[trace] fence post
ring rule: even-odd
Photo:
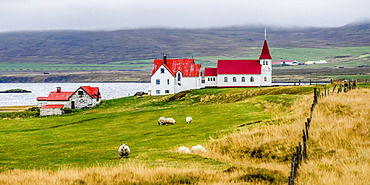
[[[333,89],[332,94],[335,92],[336,84]]]
[[[317,103],[317,88],[314,88],[314,103]]]

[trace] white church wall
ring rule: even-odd
[[[237,74],[219,74],[217,77],[217,86],[220,87],[243,87],[260,86],[261,79],[261,75],[257,74],[253,75]],[[253,77],[253,80],[251,80],[251,77]],[[225,78],[227,78],[227,81],[225,81]],[[235,82],[234,80],[235,77]]]

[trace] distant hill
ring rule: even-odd
[[[0,62],[35,63],[52,63],[75,64],[92,63],[100,64],[119,61],[160,58],[162,53],[165,52],[171,57],[212,56],[228,56],[235,57],[247,55],[246,50],[247,47],[262,47],[264,36],[264,27],[229,27],[227,28],[201,29],[141,29],[110,31],[50,31],[28,32],[10,32],[0,33]],[[270,47],[312,47],[316,48],[354,46],[370,46],[370,23],[364,23],[360,24],[352,24],[341,27],[331,28],[268,28],[268,40]]]

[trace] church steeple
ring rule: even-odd
[[[267,43],[267,42],[265,39],[263,46],[261,54],[259,59],[261,60],[262,59],[272,59],[271,54],[270,56],[269,49]]]

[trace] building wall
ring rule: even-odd
[[[37,107],[41,108],[42,106],[47,104],[47,101],[45,100],[40,100],[42,101],[38,100],[37,103]]]
[[[70,109],[71,108],[71,104],[69,100],[67,100],[61,101],[63,100],[57,101],[52,101],[48,100],[47,103],[47,105],[60,105],[58,104],[63,105],[64,105],[63,109],[64,108]]]
[[[57,109],[49,108],[43,108],[41,109],[40,110],[40,116],[44,116],[57,115],[64,114],[64,111],[61,109],[55,108]]]
[[[208,87],[216,87],[217,85],[217,76],[205,76],[205,86]]]
[[[153,96],[157,95],[174,94],[175,92],[175,87],[174,89],[175,83],[175,79],[171,73],[162,65],[152,76],[151,79],[151,95]],[[157,84],[157,81],[158,79],[160,84]],[[161,70],[162,69],[164,70],[163,74]],[[168,91],[168,93],[165,92]]]
[[[237,87],[256,86],[260,86],[261,80],[261,75],[258,74],[254,75],[234,74],[228,75],[230,74],[219,74],[217,77],[217,86],[220,87]],[[242,78],[244,77],[245,78],[245,82],[242,82]],[[236,82],[233,81],[234,76],[236,78]],[[225,77],[227,77],[227,82],[224,81]],[[251,77],[253,77],[253,82],[250,81]]]
[[[181,77],[181,79],[179,82],[177,78],[176,77],[175,93],[177,93],[185,90],[196,89],[200,89],[201,87],[201,78],[199,77]],[[179,85],[180,84],[182,85]]]
[[[70,100],[70,102],[74,101],[75,107],[75,109],[87,108],[91,108],[100,104],[100,98],[99,100],[91,98],[92,97],[88,94],[80,87],[75,93],[71,95]],[[81,92],[81,94],[78,93]]]
[[[263,60],[260,60],[260,64],[262,65],[261,70],[261,75],[260,82],[261,86],[271,86],[272,84],[272,60],[268,60],[267,59]]]

